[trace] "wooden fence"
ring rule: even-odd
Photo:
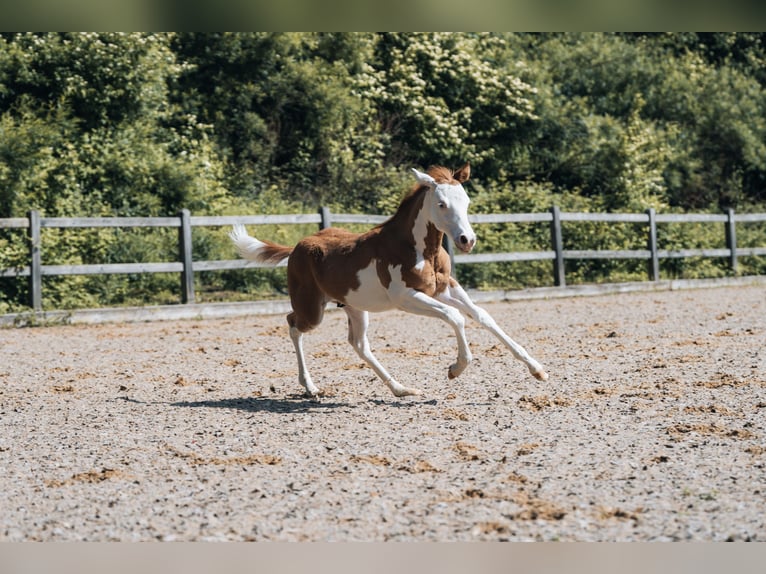
[[[194,261],[192,254],[192,232],[194,227],[217,227],[238,224],[254,225],[271,224],[315,224],[322,228],[337,224],[377,224],[386,220],[387,216],[332,213],[324,206],[315,214],[229,216],[191,216],[189,211],[184,209],[175,217],[71,218],[43,217],[36,211],[31,211],[26,218],[0,219],[0,228],[26,228],[29,241],[29,264],[19,268],[0,269],[0,277],[26,277],[29,284],[29,306],[35,311],[42,310],[42,277],[64,275],[161,273],[179,273],[182,303],[195,303],[193,272],[253,268],[261,265],[240,259],[209,261]],[[565,259],[644,259],[647,263],[647,274],[650,281],[659,281],[659,260],[668,258],[715,257],[727,258],[731,270],[736,273],[738,256],[766,256],[766,246],[741,248],[737,246],[736,224],[741,223],[766,222],[766,213],[737,214],[731,209],[723,214],[658,214],[652,209],[640,214],[596,213],[567,213],[554,206],[549,212],[505,214],[477,214],[468,216],[472,224],[543,223],[550,227],[550,249],[545,251],[468,254],[454,254],[451,243],[447,246],[455,265],[495,262],[551,260],[554,286],[566,286]],[[46,228],[101,228],[105,227],[132,228],[161,227],[178,229],[178,262],[65,265],[43,265],[41,261],[41,231]],[[646,248],[629,250],[564,250],[562,222],[636,223],[646,225]],[[657,225],[665,223],[698,223],[723,225],[725,230],[725,247],[710,249],[661,249],[657,240]]]

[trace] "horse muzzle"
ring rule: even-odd
[[[469,235],[465,234],[460,234],[454,241],[457,248],[461,251],[466,254],[471,252],[476,243],[476,236],[472,234]]]

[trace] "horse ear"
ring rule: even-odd
[[[413,173],[414,173],[417,180],[420,184],[431,186],[433,187],[436,186],[436,182],[434,178],[427,174],[421,172],[414,168],[412,168]]]
[[[470,176],[470,165],[467,161],[467,163],[454,173],[454,177],[458,182],[463,183],[469,180]]]

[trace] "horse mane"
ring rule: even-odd
[[[375,229],[382,227],[389,222],[402,216],[401,214],[410,212],[410,206],[421,194],[430,189],[430,185],[424,184],[416,183],[403,197],[395,213],[385,222],[377,225]],[[428,168],[427,173],[438,183],[460,184],[454,177],[455,171],[443,166],[432,166]]]
[[[427,173],[436,180],[437,183],[442,184],[446,183],[451,184],[459,184],[459,182],[454,179],[454,171],[444,166],[432,166],[428,168]],[[413,187],[403,198],[401,202],[402,205],[410,200],[421,192],[429,188],[429,186],[425,184],[416,183]]]
[[[457,184],[460,183],[456,180],[454,178],[455,171],[445,167],[441,166],[432,166],[428,169],[427,173],[432,177],[439,183]]]

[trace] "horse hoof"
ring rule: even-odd
[[[448,378],[451,380],[457,378],[465,370],[465,366],[461,367],[456,363],[449,367],[448,372]]]
[[[535,378],[540,381],[547,381],[549,377],[547,373],[544,371],[540,371],[538,372],[532,373]]]
[[[411,388],[402,387],[404,388],[393,390],[394,395],[398,397],[413,396],[418,396],[423,394],[422,390]]]

